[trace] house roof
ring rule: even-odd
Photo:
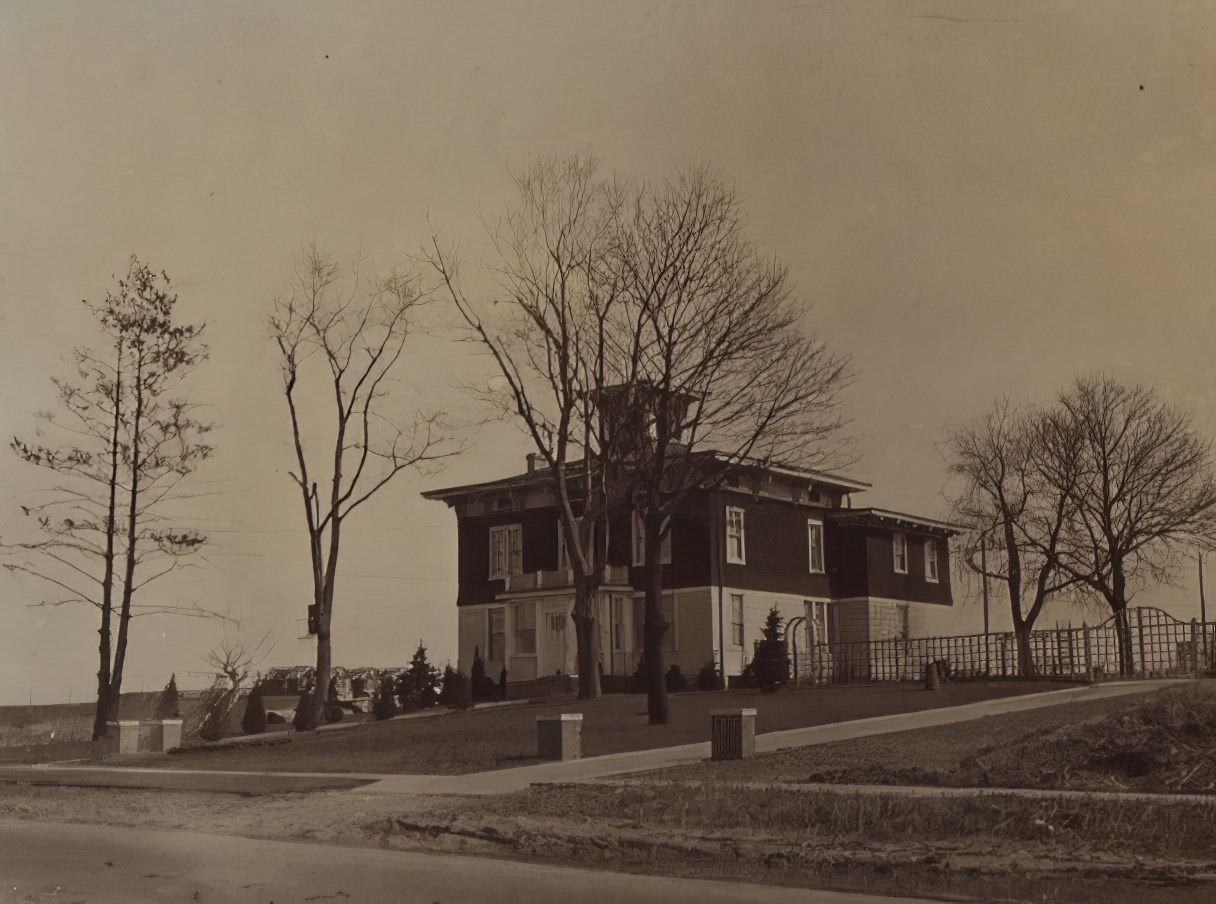
[[[962,525],[871,507],[855,509],[837,509],[828,513],[829,518],[840,523],[878,526],[896,528],[904,528],[949,536],[954,536],[966,528]]]
[[[779,463],[767,463],[760,460],[728,455],[717,451],[707,451],[703,453],[724,464],[766,471],[783,476],[799,478],[834,487],[850,492],[861,492],[870,488],[871,484],[828,472],[794,467]],[[424,498],[448,502],[461,497],[486,492],[500,491],[541,484],[550,478],[551,469],[542,464],[534,470],[505,478],[472,484],[428,490],[421,493]],[[581,462],[570,462],[568,468],[577,468]]]

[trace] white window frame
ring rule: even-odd
[[[493,526],[489,530],[489,580],[496,580],[523,573],[522,524],[513,524]]]
[[[939,571],[937,541],[933,538],[929,538],[924,541],[925,573],[925,581],[932,583],[940,583],[940,578]]]
[[[826,574],[826,567],[824,537],[824,525],[822,520],[816,519],[808,519],[807,523],[808,539],[808,563],[809,573],[816,574]],[[816,561],[816,553],[818,553],[818,561]]]
[[[909,574],[908,547],[907,537],[906,534],[897,532],[893,534],[892,540],[893,566],[894,572],[900,574]]]
[[[625,604],[628,597],[621,595],[613,595],[612,600],[612,651],[618,653],[626,651],[626,647],[628,634],[625,613],[626,608]]]
[[[489,610],[487,619],[488,637],[486,662],[505,663],[507,658],[506,641],[507,637],[506,628],[506,607],[496,607]],[[494,651],[495,644],[494,640],[496,636],[501,638],[501,651]],[[500,652],[503,659],[494,659],[494,652]],[[501,628],[496,632],[495,627]]]
[[[730,597],[731,601],[731,642],[732,646],[742,647],[744,642],[744,614],[745,610],[743,594],[732,593]]]
[[[730,564],[746,564],[745,511],[741,507],[727,506],[725,510],[726,554],[726,561]]]
[[[645,525],[640,511],[634,509],[632,520],[632,546],[633,552],[632,563],[635,567],[645,565]],[[669,528],[660,542],[659,565],[671,565],[671,531]]]
[[[522,603],[513,607],[514,653],[522,655],[535,655],[538,651],[536,617],[536,605],[532,603]]]

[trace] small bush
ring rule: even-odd
[[[665,675],[666,690],[670,693],[687,691],[688,687],[688,683],[677,664],[673,664]]]
[[[242,721],[242,729],[245,734],[261,734],[266,731],[267,721],[267,714],[260,685],[254,687],[248,698]]]
[[[390,675],[384,675],[381,679],[375,696],[372,710],[376,720],[387,720],[398,714],[394,690],[394,678]]]
[[[698,689],[705,691],[712,690],[718,690],[722,688],[721,679],[715,666],[713,663],[708,663],[702,667],[698,675]]]
[[[331,677],[328,690],[324,712],[324,719],[327,724],[333,724],[341,721],[344,717],[344,713],[338,697],[337,681],[336,677]]]
[[[311,689],[307,689],[301,692],[293,718],[293,727],[298,732],[305,732],[313,729],[311,708],[313,695]]]
[[[441,680],[441,672],[429,663],[425,646],[421,640],[411,660],[409,667],[400,677],[398,693],[402,711],[408,712],[431,707],[438,703],[438,694],[436,690]]]
[[[790,663],[785,643],[781,636],[781,619],[777,607],[773,606],[768,615],[763,630],[763,639],[756,643],[754,655],[750,668],[760,689],[767,692],[775,691],[779,686],[788,684],[790,676]]]
[[[439,694],[439,704],[460,709],[469,705],[469,682],[463,674],[448,664],[444,670],[441,687]]]
[[[154,715],[155,719],[175,719],[180,718],[180,696],[176,685],[175,674],[172,674],[169,682],[159,696]]]

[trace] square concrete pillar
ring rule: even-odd
[[[183,720],[179,719],[167,719],[162,722],[161,750],[166,752],[170,750],[181,746]]]
[[[741,759],[753,757],[755,750],[755,709],[731,709],[711,711],[711,758],[715,760]]]
[[[161,745],[162,737],[162,723],[158,720],[145,720],[140,722],[138,737],[139,735],[138,749],[139,753],[159,752],[163,749]]]
[[[542,759],[571,760],[581,758],[581,730],[583,714],[568,714],[537,716],[538,757]]]
[[[107,731],[109,751],[114,754],[125,755],[135,754],[139,752],[140,722],[133,720],[123,720],[107,723]]]

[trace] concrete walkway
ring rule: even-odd
[[[709,741],[687,745],[627,752],[562,762],[552,762],[464,775],[394,775],[347,773],[282,773],[92,767],[76,765],[0,767],[0,781],[49,784],[134,787],[248,793],[261,784],[261,793],[276,793],[288,780],[293,791],[352,789],[346,793],[383,795],[436,794],[482,795],[508,793],[539,783],[570,783],[667,768],[701,761],[710,758]],[[1119,682],[996,699],[963,705],[814,726],[757,735],[756,751],[767,752],[962,722],[997,715],[1057,705],[1092,701],[1150,691],[1188,681],[1174,679]]]

